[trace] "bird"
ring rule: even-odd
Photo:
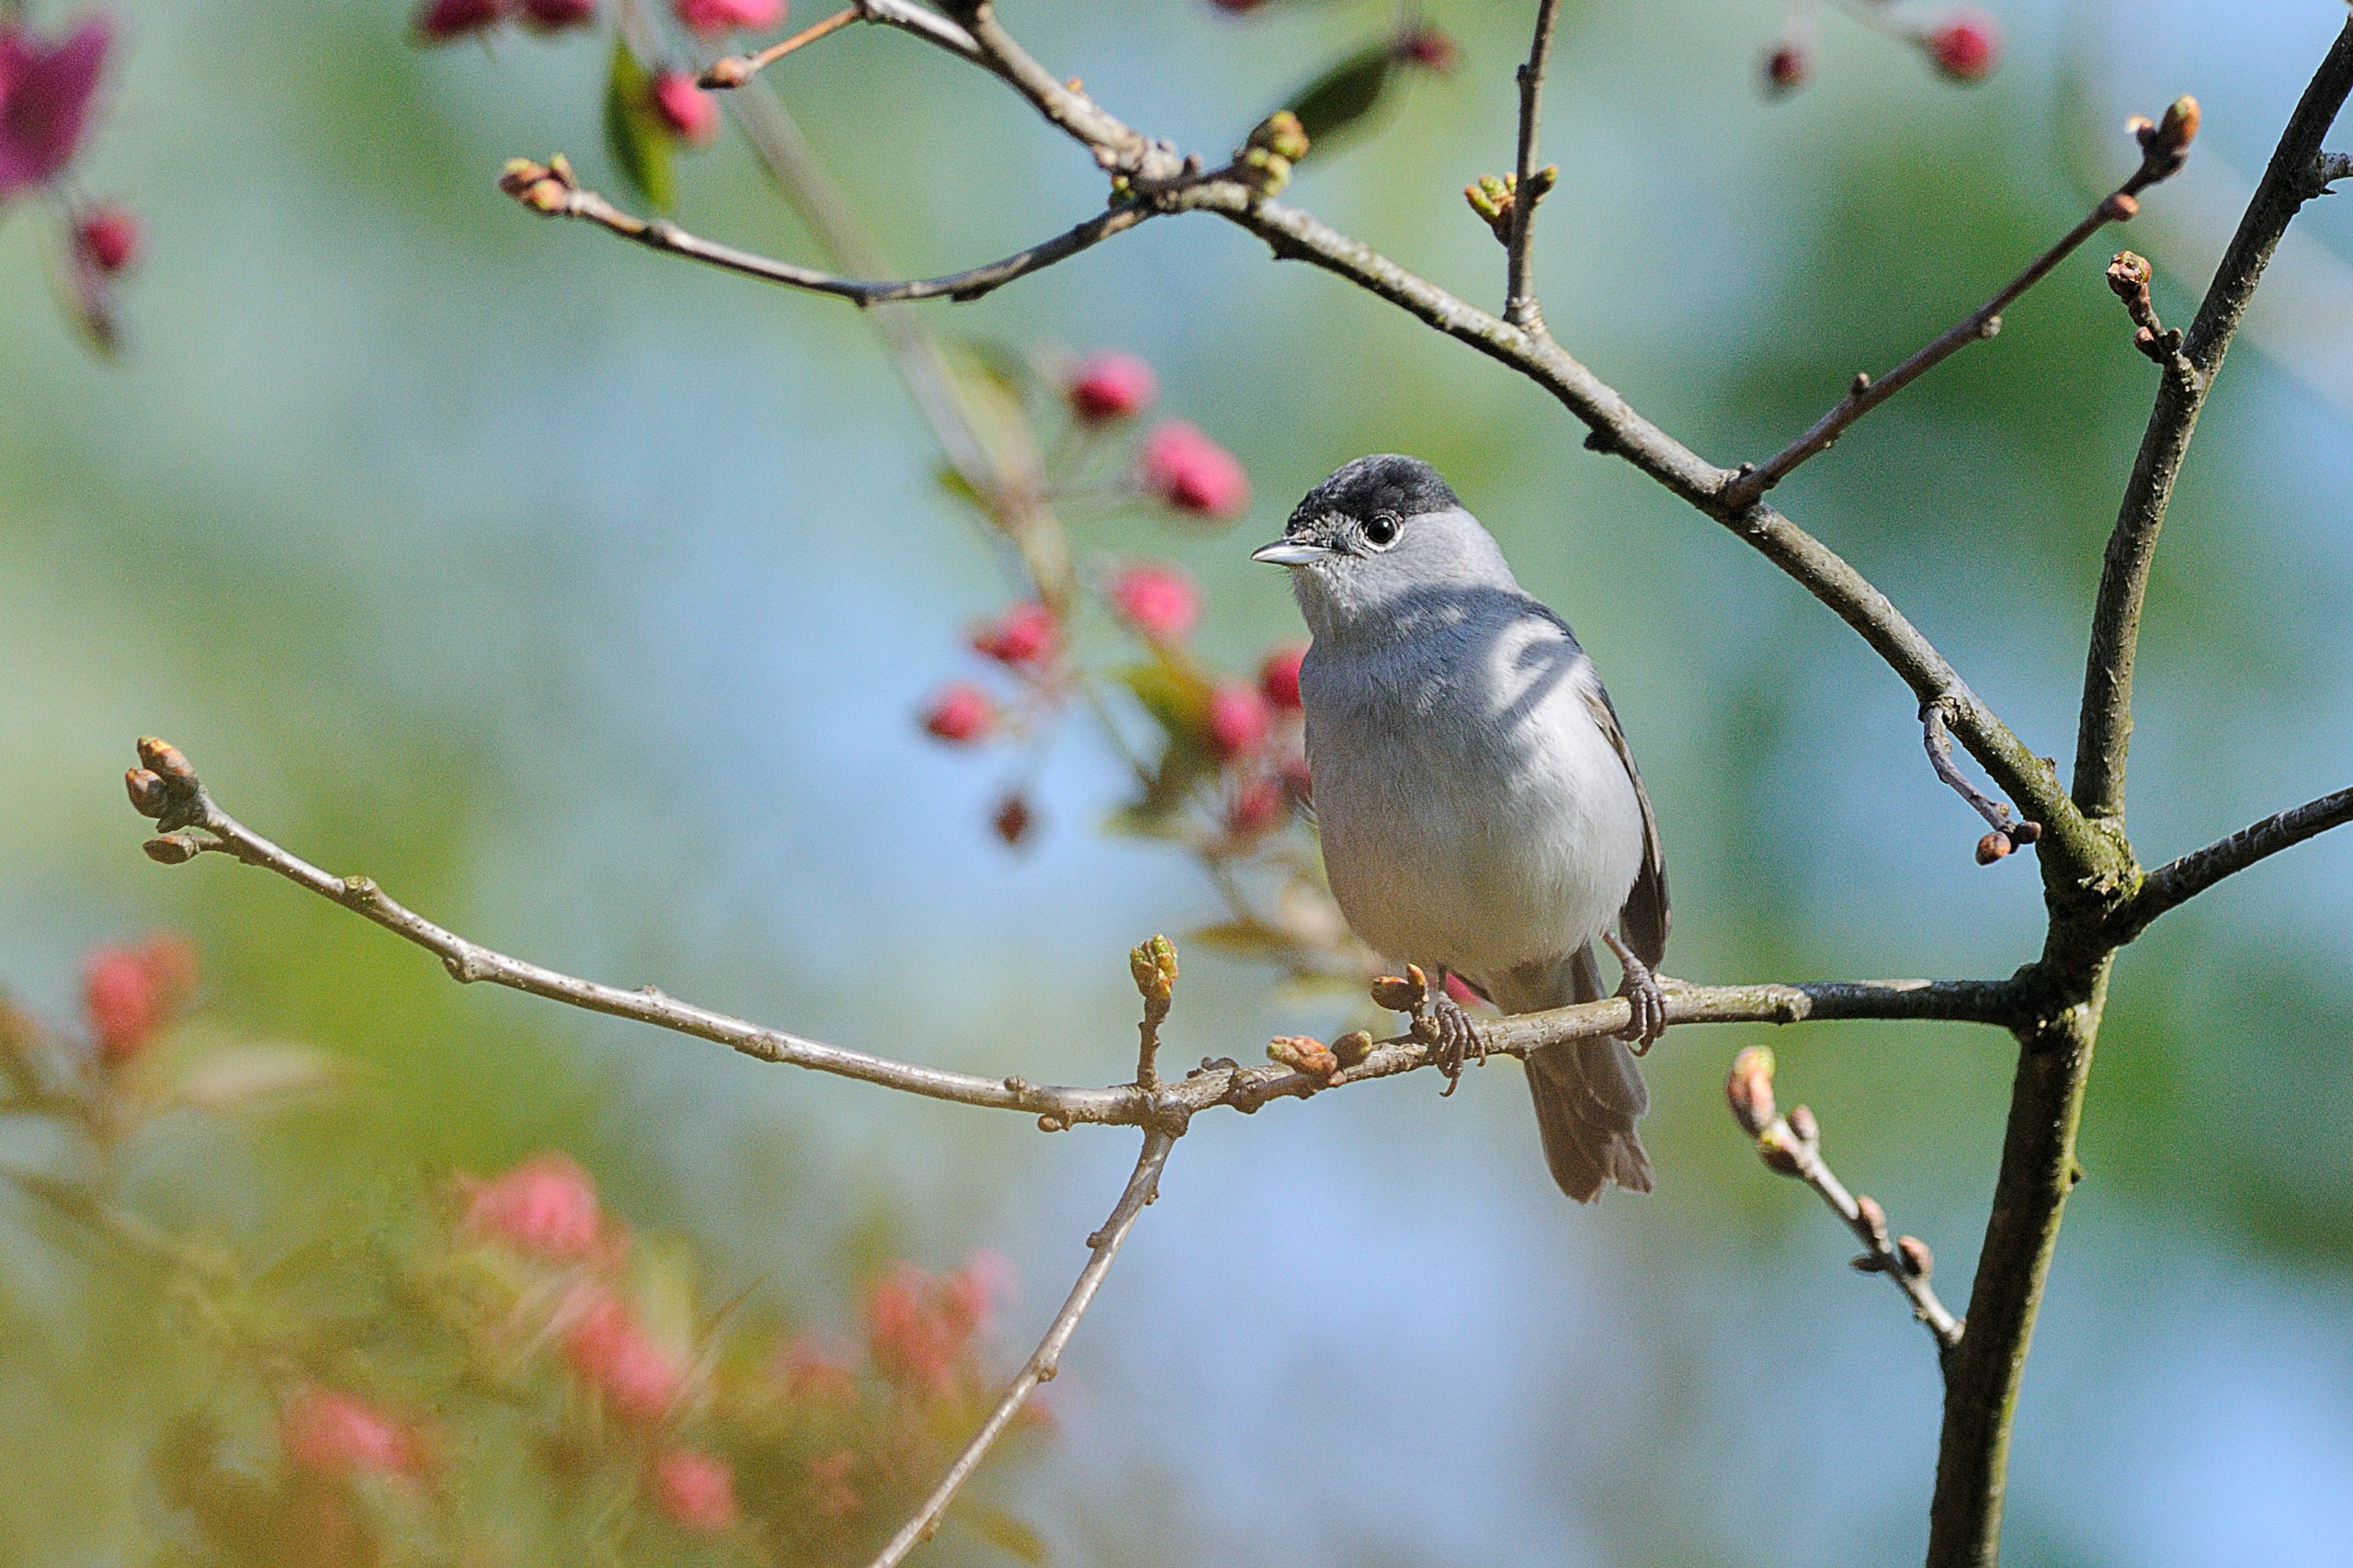
[[[1404,455],[1377,454],[1349,461],[1307,493],[1279,540],[1253,551],[1252,560],[1286,567],[1312,639],[1300,671],[1311,798],[1330,891],[1353,932],[1379,953],[1425,970],[1425,1006],[1451,1087],[1467,1056],[1484,1056],[1474,1027],[1443,985],[1451,974],[1511,1015],[1604,997],[1597,941],[1617,955],[1632,1018],[1622,1034],[1547,1045],[1528,1052],[1525,1066],[1548,1168],[1564,1194],[1590,1203],[1609,1185],[1649,1192],[1655,1177],[1636,1128],[1649,1099],[1634,1057],[1665,1029],[1666,1002],[1658,980],[1670,919],[1658,823],[1614,707],[1567,622],[1519,585],[1496,542],[1430,464]]]

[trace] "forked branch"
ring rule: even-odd
[[[1092,1255],[1036,1349],[983,1424],[916,1513],[901,1528],[873,1562],[870,1568],[896,1568],[915,1548],[933,1536],[957,1493],[1017,1416],[1037,1386],[1056,1377],[1062,1355],[1142,1210],[1156,1199],[1159,1177],[1181,1129],[1148,1131],[1136,1166],[1105,1225],[1087,1239]]]

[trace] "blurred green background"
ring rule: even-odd
[[[724,1278],[828,1318],[877,1244],[942,1265],[983,1243],[1021,1269],[1007,1353],[1057,1302],[1131,1154],[1124,1133],[1059,1137],[449,983],[431,960],[319,901],[222,861],[153,867],[116,782],[139,733],[169,735],[257,829],[506,950],[896,1055],[1041,1080],[1113,1082],[1132,1063],[1128,943],[1218,915],[1188,861],[1095,830],[1122,776],[1092,742],[1057,750],[1031,851],[990,837],[991,767],[925,742],[910,716],[1001,595],[983,544],[932,483],[930,441],[856,314],[527,217],[491,186],[503,158],[567,150],[602,187],[597,39],[416,51],[389,0],[139,0],[84,185],[133,204],[149,231],[119,365],[87,355],[47,291],[53,236],[31,202],[0,224],[0,980],[62,1020],[85,947],[168,925],[199,943],[217,1017],[363,1062],[359,1113],[304,1121],[151,1198],[166,1215],[328,1214],[388,1177],[568,1148],[634,1221],[690,1235]],[[1061,1562],[1864,1564],[1916,1554],[1938,1420],[1930,1348],[1806,1192],[1761,1170],[1722,1110],[1723,1065],[1764,1030],[1683,1031],[1652,1057],[1659,1194],[1573,1211],[1550,1187],[1511,1068],[1442,1103],[1421,1079],[1198,1125],[1051,1392],[1065,1433],[1018,1489]],[[2040,934],[2033,868],[1971,864],[1976,823],[1923,767],[1910,698],[1845,629],[1732,539],[1608,460],[1539,392],[1367,298],[1202,218],[1156,224],[972,306],[932,307],[943,332],[1145,354],[1183,413],[1244,457],[1259,500],[1230,534],[1101,524],[1089,548],[1176,555],[1210,591],[1204,647],[1238,665],[1296,625],[1282,582],[1244,560],[1313,480],[1360,451],[1401,449],[1436,460],[1607,672],[1663,816],[1678,907],[1672,972],[1699,980],[2007,972]],[[1768,104],[1753,74],[1782,17],[1773,0],[1571,1],[1549,104],[1540,284],[1557,335],[1653,417],[1719,460],[1759,454],[1984,297],[2127,164],[2120,115],[2199,93],[2215,177],[2255,169],[2344,12],[2336,0],[2001,6],[2009,58],[1981,88],[1939,84],[1912,51],[1827,14],[1812,88]],[[2272,861],[2170,921],[2122,960],[2016,1449],[2007,1560],[2019,1564],[2323,1563],[2353,1534],[2353,838]],[[1874,575],[2039,749],[2065,756],[2098,551],[2152,392],[2092,246],[2010,313],[2002,336],[1936,372],[1785,488],[1790,513]],[[2233,355],[2165,536],[2143,655],[2132,826],[2152,860],[2347,781],[2353,412],[2253,342]],[[143,1306],[14,1199],[0,1209],[0,1559],[39,1564],[136,1561],[146,1528],[138,1456],[172,1390]],[[1094,210],[1099,177],[998,86],[896,35],[856,28],[780,68],[783,95],[899,263],[921,273],[991,258]],[[1997,1151],[2011,1050],[1992,1031],[1847,1024],[1774,1034],[1785,1096],[1815,1106],[1840,1172],[1937,1248],[1948,1301],[1961,1302]],[[1413,83],[1379,134],[1300,174],[1296,199],[1476,301],[1499,295],[1502,260],[1458,189],[1506,164],[1527,6],[1430,0],[1462,67]],[[1280,6],[1240,22],[1197,0],[1019,3],[1007,19],[1043,59],[1135,122],[1214,154],[1293,85],[1392,19],[1367,0]],[[1336,1025],[1336,1008],[1283,1001],[1262,968],[1190,956],[1168,1038],[1179,1062]],[[751,247],[812,253],[736,143],[685,168],[681,218]],[[2168,320],[2212,251],[2167,236],[2164,189],[2128,242],[2155,256]],[[2314,249],[2353,257],[2353,218],[2319,210]]]

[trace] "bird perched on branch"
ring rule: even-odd
[[[1605,942],[1619,959],[1632,1018],[1625,1036],[1559,1043],[1530,1051],[1526,1065],[1546,1158],[1553,1177],[1571,1198],[1590,1202],[1610,1183],[1647,1192],[1654,1174],[1635,1128],[1649,1101],[1627,1040],[1646,1045],[1665,1028],[1665,998],[1655,976],[1670,923],[1665,869],[1654,812],[1608,696],[1565,621],[1519,586],[1494,540],[1428,463],[1395,454],[1350,461],[1306,494],[1280,539],[1252,558],[1288,568],[1313,641],[1300,674],[1312,791],[1331,890],[1354,931],[1377,951],[1427,971],[1427,1007],[1450,1079],[1482,1048],[1472,1023],[1443,988],[1450,972],[1512,1014],[1540,1010],[1606,995],[1595,942]]]

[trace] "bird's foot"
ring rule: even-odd
[[[1483,1062],[1487,1048],[1473,1021],[1446,989],[1443,969],[1435,982],[1418,966],[1408,964],[1405,977],[1386,976],[1372,982],[1370,996],[1381,1006],[1412,1015],[1411,1037],[1433,1049],[1433,1060],[1449,1080],[1445,1095],[1451,1095],[1467,1061]]]
[[[1631,1016],[1628,1026],[1620,1031],[1620,1037],[1634,1042],[1634,1054],[1643,1056],[1666,1028],[1666,1000],[1660,982],[1645,963],[1613,933],[1605,933],[1605,939],[1620,961],[1624,974],[1617,994],[1628,1000]]]

